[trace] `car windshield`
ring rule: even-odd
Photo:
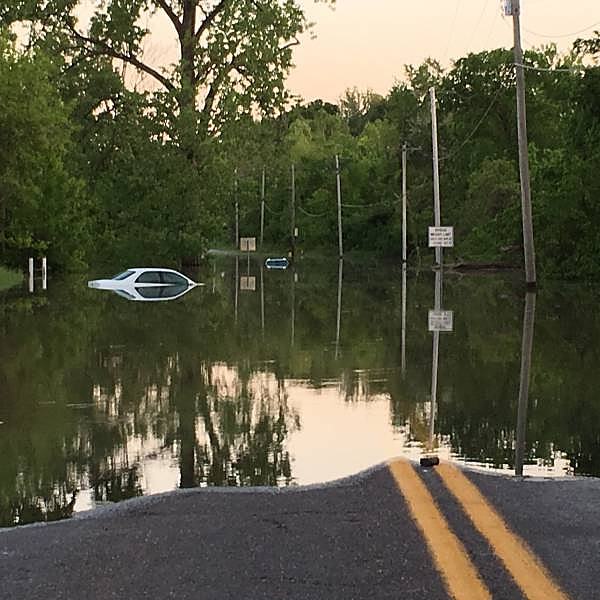
[[[121,273],[117,275],[112,278],[114,280],[123,280],[127,278],[132,275],[135,271],[129,270],[126,271]]]

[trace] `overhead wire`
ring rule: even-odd
[[[467,47],[470,47],[472,43],[476,33],[480,26],[483,19],[485,13],[491,1],[492,0],[486,0],[488,1],[484,2],[483,8],[480,14],[475,26],[472,31],[471,34]]]
[[[450,30],[450,35],[446,44],[443,56],[443,60],[445,63],[452,40],[453,41],[456,24],[457,19],[458,15],[462,2],[462,0],[456,0],[456,6],[452,23]]]
[[[463,141],[460,145],[455,147],[446,155],[439,158],[440,162],[448,160],[456,155],[470,140],[475,134],[481,126],[487,117],[489,113],[495,104],[501,92],[505,91],[505,88],[499,87],[492,99],[489,105],[485,111],[482,116],[473,129]]]
[[[528,29],[524,28],[522,29],[530,34],[535,36],[540,37],[551,39],[560,39],[574,36],[585,32],[595,27],[600,26],[600,22],[595,23],[578,31],[576,31],[571,33],[563,34],[552,35],[537,33]]]
[[[318,214],[312,213],[306,210],[302,207],[298,205],[297,209],[304,214],[309,217],[314,218],[320,218],[330,213],[330,211],[325,211],[321,213]]]

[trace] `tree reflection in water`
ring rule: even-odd
[[[389,402],[390,436],[402,430],[409,445],[427,441],[432,368],[431,335],[426,325],[433,281],[431,273],[407,274],[407,297],[402,295],[400,269],[332,261],[323,265],[300,262],[295,271],[258,273],[257,264],[250,267],[263,286],[254,294],[234,286],[235,261],[218,265],[213,284],[170,303],[132,303],[87,289],[79,280],[52,285],[46,295],[3,294],[0,304],[0,525],[55,519],[100,502],[121,500],[152,491],[203,485],[288,485],[295,482],[287,443],[302,422],[285,390],[295,388],[317,396],[321,388],[335,386],[350,408],[352,403]],[[522,329],[522,289],[507,277],[457,277],[449,274],[444,280],[444,302],[456,312],[454,332],[444,336],[439,368],[438,414],[435,427],[439,440],[458,456],[503,468],[513,467]],[[532,462],[552,466],[565,459],[575,473],[600,475],[600,405],[597,401],[600,324],[597,293],[588,287],[543,287],[538,293],[524,453],[525,467]],[[342,436],[330,411],[332,436]]]

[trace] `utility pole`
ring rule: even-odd
[[[296,237],[296,227],[295,220],[296,222],[295,207],[295,167],[293,163],[291,166],[291,240],[292,254],[295,255]]]
[[[260,245],[262,250],[264,238],[264,222],[265,200],[265,170],[264,166],[262,170],[261,191],[261,205],[260,228]]]
[[[435,90],[432,86],[429,90],[431,108],[432,130],[433,167],[434,206],[434,227],[441,227],[440,189],[439,186],[439,167],[438,144],[437,124],[436,101]],[[435,247],[436,264],[441,267],[442,261],[442,247]]]
[[[236,249],[239,249],[239,210],[238,187],[238,175],[237,168],[235,168],[234,173],[234,190],[235,212],[235,245]]]
[[[342,218],[341,195],[341,183],[340,176],[339,157],[336,153],[335,157],[336,173],[337,192],[338,214],[338,232],[339,254],[339,259],[343,258],[343,249],[342,226]]]
[[[402,149],[402,260],[405,264],[407,260],[407,191],[406,185],[407,183],[406,173],[407,161],[407,144],[404,142]]]
[[[520,0],[511,0],[511,10],[513,18],[514,42],[514,53],[516,76],[518,129],[519,163],[521,190],[522,221],[526,278],[526,282],[529,287],[536,287],[535,253],[533,235],[531,196],[526,117],[525,83],[520,31]]]

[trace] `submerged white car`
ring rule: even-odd
[[[101,279],[88,281],[88,288],[110,290],[127,299],[138,301],[158,301],[173,300],[183,295],[194,287],[202,285],[193,281],[186,276],[171,268],[131,268],[109,279]]]

